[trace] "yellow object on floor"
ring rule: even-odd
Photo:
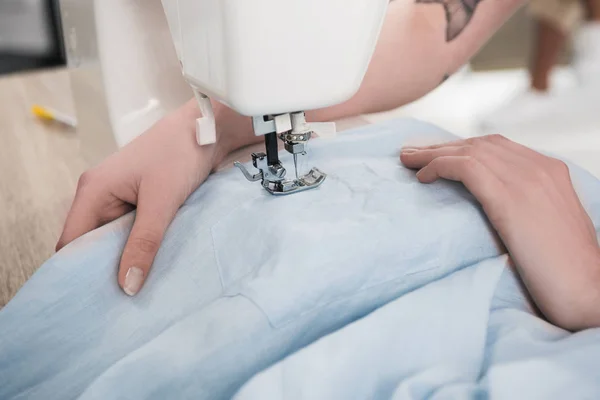
[[[74,128],[76,127],[77,123],[76,119],[70,116],[52,109],[38,105],[34,105],[31,109],[32,114],[37,117],[44,120],[50,121],[54,121],[59,122]]]

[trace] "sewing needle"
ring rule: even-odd
[[[296,180],[300,179],[298,177],[297,158],[297,154],[293,154],[294,162],[295,172]]]

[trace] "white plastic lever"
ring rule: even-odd
[[[201,146],[216,143],[216,124],[212,104],[209,97],[200,92],[194,88],[193,91],[198,103],[202,116],[196,120],[196,137],[197,143]]]
[[[324,138],[331,138],[336,136],[337,130],[335,122],[311,122],[309,124],[311,128],[319,137]]]

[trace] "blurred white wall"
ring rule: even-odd
[[[136,137],[169,112],[193,97],[191,90],[183,78],[160,0],[60,0],[66,51],[74,99],[77,108],[78,132],[82,139],[85,153],[92,155],[89,161],[95,163]]]

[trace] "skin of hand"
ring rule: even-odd
[[[494,135],[425,147],[408,147],[402,149],[400,159],[406,167],[417,170],[417,179],[423,183],[431,183],[441,178],[461,182],[477,199],[514,260],[519,274],[538,308],[551,323],[568,330],[574,331],[600,326],[600,252],[594,226],[575,192],[567,165],[561,161],[543,155],[498,135]]]
[[[198,146],[195,137],[195,119],[201,116],[194,100],[159,121],[154,126],[100,164],[84,173],[79,180],[77,190],[61,236],[56,247],[57,251],[79,237],[137,208],[133,227],[123,252],[118,273],[118,282],[126,294],[133,296],[140,290],[149,272],[166,230],[180,207],[188,197],[207,177],[231,149],[243,145],[236,140],[244,136],[242,131],[251,129],[250,122],[220,104],[214,104],[215,116],[218,122],[217,145]]]

